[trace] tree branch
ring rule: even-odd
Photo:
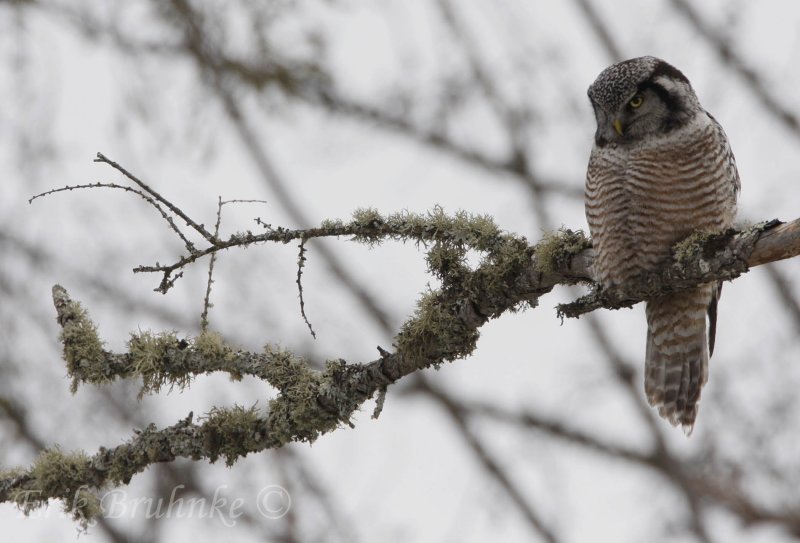
[[[461,214],[451,219],[438,210],[427,217],[401,215],[385,218],[373,211],[364,212],[351,224],[333,223],[307,231],[274,230],[258,241],[276,241],[346,233],[373,244],[383,238],[412,239],[433,244],[427,255],[429,270],[443,282],[440,289],[423,295],[414,314],[396,335],[393,354],[380,348],[380,358],[361,364],[329,359],[323,371],[314,371],[303,359],[277,347],[267,347],[263,353],[249,353],[230,347],[210,331],[192,339],[178,339],[174,333],[143,333],[132,335],[125,354],[107,352],[85,310],[58,285],[52,289],[68,371],[75,388],[79,382],[102,384],[118,378],[143,377],[142,394],[158,391],[163,385],[187,386],[194,375],[223,370],[236,379],[248,373],[267,381],[280,392],[264,413],[253,407],[215,408],[197,425],[191,416],[159,431],[152,424],[123,445],[88,456],[83,453],[67,454],[56,448],[45,451],[30,469],[0,473],[0,501],[13,501],[28,510],[59,497],[75,518],[85,522],[99,513],[98,502],[88,490],[122,484],[152,463],[171,461],[178,457],[214,460],[223,455],[229,465],[248,453],[279,447],[291,441],[310,441],[349,422],[353,412],[375,393],[417,370],[468,356],[475,350],[479,328],[488,320],[518,307],[537,305],[539,297],[557,285],[589,281],[592,252],[584,235],[566,230],[548,236],[533,248],[522,238],[502,233],[486,218]],[[599,307],[619,307],[716,279],[733,279],[752,266],[800,254],[800,218],[786,225],[773,221],[719,235],[694,235],[675,246],[674,258],[659,271],[620,289],[600,290],[562,309],[564,315],[578,314]],[[465,265],[466,251],[472,248],[485,252],[482,264],[473,270]],[[226,244],[217,242],[207,252],[219,250]]]
[[[746,272],[752,267],[800,255],[800,219],[784,224],[776,220],[761,223],[744,230],[730,230],[722,234],[712,235],[695,234],[674,246],[671,260],[655,271],[642,274],[640,278],[627,284],[605,289],[596,286],[593,292],[572,303],[560,305],[558,309],[559,316],[576,317],[599,308],[617,309],[672,292],[693,288],[699,284],[720,280],[731,280]],[[587,263],[592,260],[588,251],[580,262]],[[583,277],[589,276],[588,270],[573,270]]]

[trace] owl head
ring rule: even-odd
[[[612,143],[622,144],[637,142],[644,138],[667,133],[686,125],[702,109],[688,79],[681,71],[661,59],[649,56],[630,59],[610,66],[602,71],[588,90],[588,95],[593,106],[597,122],[595,141],[599,147]]]

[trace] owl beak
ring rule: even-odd
[[[622,125],[620,119],[616,118],[612,123],[615,130],[619,136],[623,136],[623,130]]]

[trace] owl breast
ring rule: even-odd
[[[591,155],[586,184],[586,213],[595,249],[594,274],[596,280],[607,286],[623,283],[644,271],[653,270],[670,255],[670,246],[696,231],[719,232],[731,226],[735,216],[738,179],[730,150],[715,121],[702,111],[686,126],[663,136],[624,145],[620,144],[594,148]]]

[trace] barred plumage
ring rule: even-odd
[[[586,213],[596,254],[593,271],[596,279],[606,286],[623,284],[645,271],[655,269],[669,256],[672,245],[696,231],[719,232],[733,225],[740,179],[723,129],[700,105],[688,80],[678,69],[655,57],[642,57],[613,65],[602,72],[588,90],[598,125],[587,174],[586,193]],[[645,389],[648,400],[664,418],[691,431],[696,417],[700,392],[708,377],[708,358],[712,350],[719,285],[705,284],[695,289],[647,301],[646,310],[648,329],[646,349]],[[711,318],[709,334],[705,319],[707,310]]]

